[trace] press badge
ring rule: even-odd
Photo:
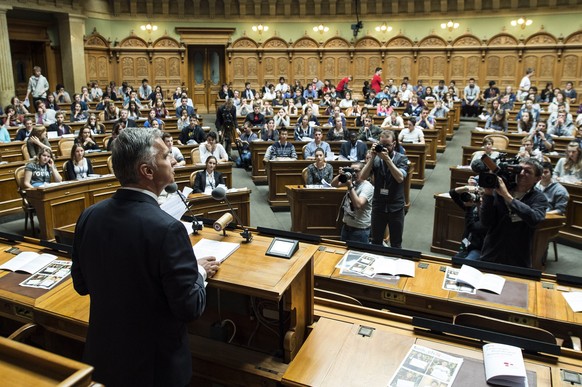
[[[381,188],[380,193],[382,195],[388,196],[389,192],[390,191],[386,188]]]
[[[522,220],[518,214],[514,213],[512,214],[510,214],[510,218],[512,222],[521,222]]]

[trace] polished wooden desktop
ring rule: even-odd
[[[317,235],[327,238],[340,239],[342,224],[342,219],[338,217],[340,208],[347,191],[345,187],[341,188],[309,188],[302,185],[289,185],[285,187],[289,199],[291,218],[291,231]]]

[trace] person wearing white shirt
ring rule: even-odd
[[[205,143],[204,142],[199,145],[200,155],[200,162],[205,163],[208,157],[211,156],[217,157],[216,158],[219,163],[228,162],[229,158],[227,153],[223,146],[217,142],[217,133],[212,131],[208,133]]]
[[[535,74],[535,70],[532,68],[527,68],[525,76],[521,79],[519,86],[519,93],[518,98],[521,102],[522,101],[528,96],[530,87],[531,87],[531,80],[530,78]]]
[[[399,135],[398,138],[401,143],[410,143],[425,144],[424,134],[420,126],[416,126],[416,122],[411,118],[408,122],[408,127],[402,130]]]

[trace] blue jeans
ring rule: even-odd
[[[364,229],[356,229],[352,227],[347,226],[344,224],[341,231],[341,240],[344,241],[349,241],[347,240],[354,241],[364,243],[369,243],[370,228]]]
[[[251,154],[252,153],[243,151],[239,158],[236,159],[236,163],[237,167],[245,167],[251,165]]]
[[[465,259],[470,260],[480,260],[481,252],[481,251],[476,249],[470,251],[465,258]]]

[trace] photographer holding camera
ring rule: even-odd
[[[366,180],[373,172],[374,180],[374,191],[372,211],[372,243],[382,245],[384,234],[387,223],[389,227],[391,247],[401,248],[404,223],[404,208],[405,204],[404,189],[404,181],[408,172],[408,158],[395,149],[396,140],[394,132],[385,129],[380,135],[379,143],[374,143],[371,149],[371,158],[365,165],[361,173],[360,180]]]
[[[335,187],[342,186],[347,186],[348,190],[342,202],[343,213],[343,226],[341,232],[341,240],[346,241],[350,240],[365,243],[369,243],[371,217],[374,188],[372,184],[366,180],[361,178],[361,172],[364,164],[360,162],[352,163],[350,168],[339,168],[339,174],[332,180],[331,185]]]
[[[533,239],[535,228],[545,217],[547,202],[546,197],[534,187],[541,178],[543,168],[537,160],[531,158],[520,162],[518,169],[513,166],[513,172],[507,173],[506,169],[497,168],[495,179],[488,179],[482,174],[479,179],[479,183],[484,189],[480,211],[480,218],[482,223],[488,230],[483,245],[481,260],[522,267],[531,267],[532,263],[531,259]],[[495,184],[484,184],[485,179]]]
[[[464,258],[470,260],[479,260],[481,255],[481,250],[483,245],[483,241],[487,231],[480,222],[479,215],[481,192],[474,177],[470,177],[467,185],[450,189],[449,194],[451,198],[465,213],[464,219],[465,221],[465,228],[462,237],[461,247],[459,252],[454,256]]]

